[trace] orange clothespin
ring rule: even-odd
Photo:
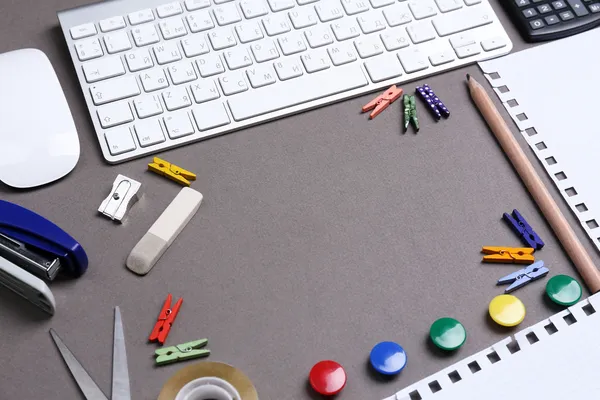
[[[374,118],[378,115],[384,110],[393,102],[403,95],[403,88],[397,88],[396,85],[392,85],[388,90],[377,97],[366,105],[362,107],[362,112],[365,112],[374,109],[370,115],[370,119]]]
[[[196,179],[196,175],[193,173],[168,162],[157,157],[153,157],[153,163],[148,164],[148,169],[151,171],[164,176],[176,182],[185,186],[190,186],[192,181]]]
[[[534,249],[532,248],[520,248],[502,247],[484,246],[481,253],[488,254],[483,257],[483,262],[502,263],[532,264],[535,260],[533,255]]]
[[[172,294],[168,294],[163,306],[158,317],[158,319],[150,336],[148,340],[152,342],[157,341],[161,344],[164,344],[173,323],[177,315],[184,299],[180,298],[171,309]]]

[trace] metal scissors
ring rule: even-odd
[[[113,349],[112,391],[111,400],[131,400],[130,387],[125,344],[121,315],[119,307],[115,307],[114,326]],[[83,394],[87,400],[108,400],[101,390],[53,329],[50,329],[50,333],[67,366]]]

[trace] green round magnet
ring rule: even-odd
[[[546,289],[546,293],[551,300],[556,303],[563,306],[571,306],[577,303],[580,299],[582,295],[582,289],[580,284],[572,277],[565,275],[556,275],[547,282]]]
[[[456,319],[445,317],[437,320],[431,325],[430,332],[430,338],[435,345],[442,350],[451,351],[458,349],[466,342],[466,331],[463,325]]]

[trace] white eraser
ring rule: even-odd
[[[136,274],[143,275],[147,274],[166,250],[168,248],[198,210],[203,198],[203,194],[185,186],[137,244],[131,252],[126,262],[127,268]]]

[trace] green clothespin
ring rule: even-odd
[[[416,104],[416,99],[414,95],[409,96],[410,112],[410,119],[417,133],[419,130],[419,124],[417,115]]]
[[[160,348],[155,351],[156,358],[155,363],[160,366],[180,361],[184,361],[207,356],[210,354],[210,350],[206,349],[199,349],[207,345],[209,339],[202,339],[193,341],[170,347]]]
[[[404,114],[404,132],[406,132],[410,123],[410,97],[409,95],[405,95],[403,96]]]

